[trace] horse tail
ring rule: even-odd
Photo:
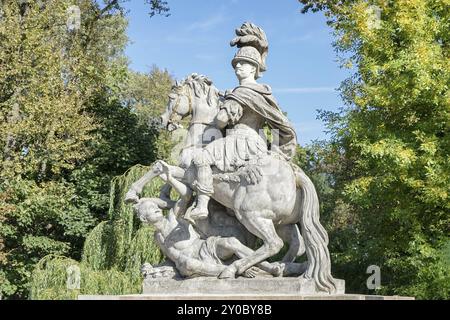
[[[331,294],[336,292],[336,285],[335,280],[331,274],[331,260],[327,245],[329,241],[327,232],[321,224],[319,220],[320,213],[319,210],[319,199],[314,185],[308,176],[304,173],[302,169],[293,164],[299,196],[300,206],[300,219],[299,223],[305,243],[307,258],[308,259],[306,271],[303,276],[308,279],[314,280],[318,290],[327,292]]]

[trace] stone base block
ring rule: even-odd
[[[208,295],[259,295],[321,295],[325,293],[318,290],[313,280],[302,278],[248,278],[226,279],[206,278],[197,278],[181,280],[163,279],[146,279],[143,283],[143,295],[168,295],[193,295],[197,296]],[[345,280],[336,279],[337,291],[335,294],[345,294]]]
[[[198,278],[184,280],[162,279],[146,279],[143,283],[143,294],[139,295],[105,296],[96,296],[80,295],[78,300],[415,300],[410,297],[345,294],[345,280],[336,279],[337,288],[337,292],[332,295],[317,290],[314,281],[305,279],[301,278],[258,278],[250,279],[244,278],[232,279]]]
[[[156,300],[160,301],[165,300],[177,300],[198,301],[213,300],[228,301],[232,300],[253,301],[259,301],[290,300],[294,301],[311,300],[414,300],[414,297],[392,296],[360,295],[354,294],[330,295],[297,295],[283,294],[261,295],[242,294],[226,295],[216,295],[212,294],[196,295],[181,294],[175,295],[153,294],[155,295],[133,295],[111,296],[95,296],[81,295],[77,298],[80,300],[148,300],[146,301]]]

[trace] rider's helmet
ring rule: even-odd
[[[245,61],[254,64],[257,68],[256,76],[257,78],[261,77],[261,73],[267,70],[265,61],[268,53],[268,43],[266,35],[262,29],[252,23],[246,22],[241,27],[236,30],[236,36],[230,43],[231,46],[237,46],[239,49],[231,63],[234,69],[238,61]]]
[[[260,76],[261,71],[264,71],[262,67],[263,64],[261,55],[259,51],[255,48],[251,46],[246,46],[240,48],[234,57],[232,61],[232,65],[234,69],[239,61],[245,61],[251,63],[256,66],[257,70],[256,73],[256,77],[259,78]]]

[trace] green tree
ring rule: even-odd
[[[65,255],[70,252],[70,242],[84,233],[92,226],[93,220],[86,208],[77,204],[74,189],[64,178],[66,172],[74,169],[77,164],[89,156],[90,151],[86,146],[92,138],[89,132],[95,129],[96,125],[93,117],[84,111],[84,107],[92,95],[88,83],[97,79],[93,73],[92,56],[83,52],[80,38],[72,35],[65,29],[67,2],[50,2],[45,6],[31,2],[9,2],[2,5],[2,22],[0,26],[1,47],[0,54],[0,81],[2,85],[0,96],[1,116],[0,135],[2,158],[0,178],[1,206],[4,219],[0,233],[5,245],[6,265],[2,266],[2,276],[6,273],[6,280],[2,277],[1,290],[6,285],[9,294],[15,293],[21,296],[32,265],[44,254],[51,252]],[[72,218],[73,224],[69,230],[64,227],[71,223],[63,216]]]
[[[172,87],[173,78],[166,72],[154,67],[147,73],[140,73],[128,70],[126,76],[122,81],[120,91],[114,99],[107,95],[99,98],[93,105],[91,111],[98,120],[98,128],[94,131],[96,138],[91,147],[95,152],[80,166],[72,172],[70,179],[76,186],[81,199],[89,208],[96,218],[104,220],[108,210],[110,181],[116,176],[121,175],[132,166],[139,164],[148,165],[157,159],[164,158],[171,144],[168,135],[160,130],[158,120],[167,102],[167,97]]]
[[[122,103],[126,105],[137,115],[140,126],[147,127],[153,130],[158,129],[158,137],[157,142],[145,147],[153,150],[155,158],[169,160],[169,155],[174,143],[169,132],[165,130],[159,130],[160,115],[164,112],[167,104],[168,95],[173,86],[174,80],[167,70],[160,70],[154,65],[149,73],[133,72],[129,72],[129,82],[123,93]]]
[[[132,183],[148,171],[149,167],[138,165],[129,169],[125,174],[116,177],[112,180],[110,194],[110,203],[107,220],[100,222],[87,236],[83,248],[82,258],[78,261],[71,259],[66,256],[48,255],[41,259],[35,267],[30,280],[30,299],[77,299],[78,294],[95,295],[112,295],[137,294],[141,292],[142,279],[140,271],[142,264],[146,262],[155,265],[161,262],[163,256],[154,241],[154,228],[141,225],[134,213],[131,205],[125,204],[123,200]],[[66,284],[67,278],[67,269],[71,265],[79,268],[81,281],[79,289],[68,288]],[[158,197],[162,182],[156,179],[143,189],[143,197]]]
[[[35,299],[76,299],[78,294],[132,294],[140,293],[141,282],[140,267],[145,262],[155,264],[160,263],[162,256],[153,240],[153,228],[141,226],[130,206],[123,203],[124,196],[131,184],[144,174],[148,168],[137,165],[127,170],[132,164],[149,164],[167,154],[172,144],[167,135],[161,133],[155,120],[162,113],[173,82],[171,75],[154,67],[149,73],[138,73],[129,71],[118,100],[111,104],[97,102],[95,114],[103,120],[97,131],[100,137],[96,146],[94,156],[74,172],[76,183],[83,200],[102,221],[88,234],[84,242],[82,255],[77,261],[66,256],[47,255],[39,261],[32,274],[30,298]],[[68,290],[66,286],[66,271],[69,266],[79,266],[81,273],[81,290]],[[162,181],[156,181],[145,188],[143,196],[158,197]]]
[[[28,295],[30,274],[37,262],[46,255],[60,255],[79,259],[86,235],[99,219],[105,218],[109,203],[109,185],[113,176],[121,174],[136,163],[148,164],[152,162],[157,152],[156,141],[158,134],[156,128],[146,125],[131,107],[123,103],[121,93],[129,84],[130,75],[123,52],[127,39],[125,31],[128,23],[117,1],[107,1],[102,8],[96,1],[86,0],[76,2],[83,16],[79,26],[68,24],[71,1],[12,1],[1,4],[0,46],[0,155],[2,159],[0,174],[0,295],[13,298],[22,298]],[[167,77],[160,82],[169,86]]]
[[[350,280],[352,290],[364,292],[367,265],[381,266],[382,282],[380,293],[412,295],[421,298],[450,298],[450,265],[444,259],[444,249],[449,242],[450,218],[450,204],[448,196],[450,181],[449,96],[448,87],[450,78],[449,47],[450,8],[448,0],[399,0],[393,1],[377,0],[369,1],[301,0],[304,12],[323,10],[336,36],[335,46],[341,57],[343,66],[354,68],[355,74],[341,85],[341,91],[348,108],[339,114],[326,113],[322,116],[328,124],[333,137],[330,146],[343,155],[345,163],[336,175],[334,198],[347,204],[350,215],[343,210],[339,215],[351,217],[352,226],[343,228],[352,236],[343,241],[337,263],[340,275]]]

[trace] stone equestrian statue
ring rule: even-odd
[[[332,276],[327,234],[319,221],[319,204],[316,191],[311,181],[302,170],[291,161],[296,151],[297,141],[295,131],[273,97],[270,87],[256,81],[267,68],[265,63],[268,51],[268,42],[263,30],[251,23],[244,23],[236,32],[237,37],[230,44],[239,48],[232,62],[239,84],[235,89],[222,96],[207,77],[194,74],[173,87],[166,112],[162,116],[163,126],[174,127],[177,121],[191,115],[188,135],[177,167],[158,160],[147,173],[132,185],[125,198],[127,202],[134,203],[138,216],[146,216],[139,196],[144,186],[155,177],[160,177],[182,195],[176,202],[168,198],[167,186],[160,196],[173,216],[190,224],[200,235],[202,246],[212,237],[222,237],[227,250],[224,258],[233,255],[234,259],[218,263],[210,273],[204,271],[208,261],[197,271],[192,270],[188,272],[225,278],[253,275],[256,266],[275,276],[297,276],[313,281],[317,292],[336,293],[336,281]],[[288,243],[288,250],[280,261],[272,263],[265,262],[279,252]],[[205,138],[212,129],[226,134],[212,141]],[[246,233],[260,239],[263,244],[258,248],[254,248],[254,242],[247,241]],[[193,256],[179,255],[196,261],[191,266],[202,264],[197,252]],[[216,250],[223,250],[223,245],[209,247],[213,255],[218,256]],[[295,259],[306,252],[307,258],[305,262],[297,263]],[[162,252],[169,252],[164,241],[159,241]],[[272,138],[270,144],[264,133],[270,130]],[[229,221],[229,226],[221,229],[223,221]],[[176,256],[167,256],[169,260],[177,260]],[[228,249],[234,244],[237,248]],[[239,243],[233,239],[242,239]],[[179,261],[172,261],[176,266]]]

